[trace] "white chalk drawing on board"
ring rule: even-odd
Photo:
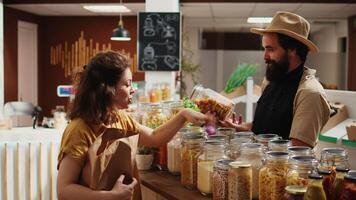
[[[163,43],[155,42],[148,43],[148,45],[144,48],[143,52],[144,56],[142,62],[141,68],[145,70],[157,70],[157,65],[156,63],[158,58],[163,58],[164,63],[169,67],[173,69],[180,65],[179,64],[179,59],[175,56],[166,54],[174,54],[176,50],[176,44],[167,40]],[[153,49],[164,49],[167,51],[162,53],[162,55],[155,55],[155,50]]]
[[[165,39],[166,38],[171,38],[175,39],[177,38],[177,34],[176,30],[166,21],[177,21],[178,19],[177,17],[173,16],[174,17],[167,16],[167,18],[165,21],[159,14],[156,13],[152,14],[148,14],[144,22],[143,31],[143,32],[144,37],[153,37],[157,35],[155,34],[161,32],[161,37]],[[157,23],[154,23],[154,18],[156,19],[155,22]]]

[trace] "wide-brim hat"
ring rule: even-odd
[[[278,33],[286,35],[295,39],[301,42],[306,45],[311,53],[317,53],[318,51],[318,47],[311,41],[308,38],[309,33],[310,29],[310,25],[308,21],[302,17],[296,14],[284,11],[278,11],[274,16],[271,22],[265,29],[257,28],[251,28],[250,32],[258,34],[263,35],[263,33]]]

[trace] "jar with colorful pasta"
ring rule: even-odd
[[[288,166],[288,152],[270,151],[266,153],[265,164],[261,169],[259,173],[259,200],[277,200],[282,199],[286,185]]]
[[[341,198],[342,187],[344,182],[344,178],[349,170],[348,168],[338,168],[340,167],[336,168],[336,176],[332,186],[332,191],[331,191],[333,199],[333,200],[337,200]]]
[[[219,120],[223,120],[227,118],[234,111],[235,103],[231,100],[218,93],[213,90],[206,88],[205,88],[201,85],[196,85],[193,89],[190,99],[196,104],[202,113],[204,113],[211,112],[216,114]]]
[[[354,199],[356,196],[356,171],[349,171],[347,175],[346,175],[344,179],[343,188],[341,194],[342,194],[340,200],[347,200]]]
[[[252,171],[251,164],[247,162],[243,161],[236,161],[229,164],[230,166],[228,174],[228,194],[229,200],[252,200]]]
[[[197,186],[197,160],[201,150],[204,139],[203,134],[200,132],[194,133],[196,132],[190,132],[183,134],[182,139],[181,160],[181,184],[185,187],[189,189],[195,189]]]
[[[229,163],[233,162],[233,160],[227,159],[220,159],[215,162],[213,170],[213,187],[212,191],[213,195],[213,200],[227,200],[228,198],[228,177]]]
[[[311,156],[293,156],[289,158],[289,167],[287,175],[287,186],[291,186],[295,185],[303,187],[307,187],[308,183],[308,178],[309,174],[315,173],[317,169],[318,163],[317,159],[315,157]]]
[[[202,194],[206,196],[210,196],[212,195],[213,183],[212,174],[213,176],[213,170],[214,164],[216,160],[225,158],[225,142],[217,140],[210,140],[205,142],[204,147],[202,153],[199,157],[197,163],[197,188],[200,192]]]
[[[326,195],[323,188],[322,183],[323,178],[321,175],[317,174],[311,174],[307,177],[309,178],[308,183],[307,190],[304,196],[304,200],[326,200]]]

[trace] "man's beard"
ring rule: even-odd
[[[289,65],[289,61],[286,53],[285,56],[279,61],[278,62],[274,60],[267,60],[265,61],[267,66],[266,67],[266,79],[271,82],[272,81],[276,81],[280,80],[288,73]]]

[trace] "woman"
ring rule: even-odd
[[[179,129],[183,127],[186,121],[197,124],[202,124],[208,122],[210,117],[201,113],[193,111],[189,109],[183,109],[169,121],[154,130],[139,124],[123,111],[125,110],[131,102],[134,91],[132,87],[132,75],[126,58],[122,55],[115,52],[110,51],[97,54],[79,75],[79,80],[76,89],[76,95],[69,113],[71,121],[64,133],[58,158],[58,178],[57,187],[59,199],[83,199],[87,200],[94,199],[128,199],[132,198],[134,193],[138,194],[136,184],[138,184],[137,177],[133,179],[130,184],[124,184],[124,175],[121,175],[117,180],[114,186],[110,191],[101,190],[93,190],[81,182],[84,167],[88,159],[88,150],[95,140],[102,132],[105,128],[118,128],[126,131],[127,137],[139,134],[138,144],[144,146],[160,146],[168,142],[176,133]],[[132,150],[137,146],[131,146]]]

